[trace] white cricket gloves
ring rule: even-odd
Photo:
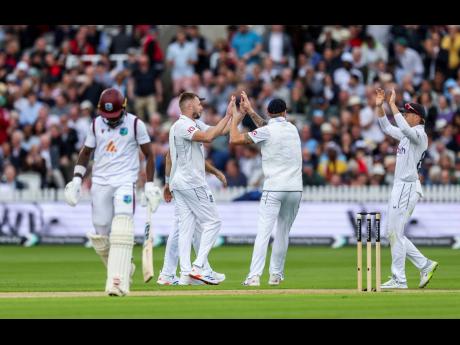
[[[155,186],[153,182],[147,182],[145,185],[144,195],[145,197],[145,207],[147,202],[150,206],[152,212],[156,212],[159,206],[161,199],[161,191],[159,187]]]
[[[64,194],[66,202],[71,206],[73,207],[77,204],[80,199],[80,195],[81,189],[82,180],[79,176],[75,176],[72,181],[67,184],[65,188]]]

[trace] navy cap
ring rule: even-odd
[[[406,103],[404,107],[405,108],[399,108],[399,111],[402,113],[414,113],[418,115],[422,118],[424,119],[426,117],[426,113],[424,107],[421,105],[417,103]]]
[[[278,114],[283,112],[287,110],[287,107],[285,101],[281,99],[277,98],[278,99],[273,99],[269,104],[267,108],[268,112],[271,114]]]

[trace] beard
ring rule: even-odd
[[[195,112],[193,113],[193,117],[195,120],[200,118],[201,117],[201,113]]]

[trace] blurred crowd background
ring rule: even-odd
[[[306,25],[225,26],[225,36],[217,39],[209,37],[198,25],[174,26],[175,34],[166,40],[163,36],[164,26],[148,25],[115,26],[43,25],[2,25],[0,29],[0,162],[1,190],[32,188],[62,188],[71,180],[76,159],[92,120],[97,114],[97,101],[104,88],[116,87],[128,98],[128,111],[140,117],[147,124],[156,156],[156,177],[164,182],[164,155],[168,149],[169,128],[179,116],[178,95],[184,91],[192,91],[205,98],[203,120],[212,126],[224,115],[230,96],[246,90],[256,111],[264,116],[269,101],[276,97],[284,99],[288,106],[289,119],[298,127],[303,149],[303,185],[390,185],[394,179],[396,141],[382,133],[374,112],[375,88],[397,89],[397,103],[402,107],[406,101],[421,103],[427,112],[426,129],[429,139],[429,147],[420,170],[423,184],[460,184],[460,25],[364,25],[330,26]],[[245,147],[229,145],[227,137],[220,137],[211,144],[205,145],[207,158],[227,176],[228,186],[245,186],[257,191],[263,182],[260,151],[256,145]],[[208,176],[209,185],[215,189],[223,188],[216,178]],[[249,130],[256,128],[247,115],[242,124]],[[146,177],[142,170],[137,186],[142,187]],[[85,178],[85,189],[90,187],[90,178]]]

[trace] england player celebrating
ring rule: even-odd
[[[179,96],[179,105],[182,114],[170,129],[169,142],[171,161],[171,172],[169,185],[175,199],[177,211],[179,234],[179,256],[181,275],[180,284],[190,285],[186,280],[190,277],[215,286],[221,282],[217,277],[209,273],[205,267],[208,255],[217,238],[221,225],[212,193],[207,185],[205,178],[205,161],[203,143],[208,143],[218,136],[223,134],[231,116],[230,111],[222,118],[216,126],[212,127],[206,125],[202,122],[197,122],[203,109],[200,98],[193,93],[185,92]],[[198,254],[192,268],[190,256],[191,252],[192,240],[197,224],[201,225],[202,233]]]
[[[298,212],[302,195],[302,175],[301,171],[302,165],[301,143],[297,128],[286,120],[286,103],[280,99],[275,99],[270,102],[267,108],[270,118],[267,125],[248,133],[239,133],[238,125],[247,112],[252,118],[259,118],[255,121],[258,126],[264,122],[253,110],[245,93],[243,91],[240,107],[243,111],[241,115],[233,105],[232,123],[230,131],[230,142],[234,144],[261,144],[262,166],[265,179],[259,209],[258,227],[249,274],[243,285],[250,286],[260,286],[260,277],[263,273],[268,245],[273,228],[277,220],[277,228],[274,240],[269,270],[270,276],[268,283],[272,285],[279,285],[284,278],[284,269],[289,240],[289,232]]]
[[[182,279],[176,278],[176,272],[179,261],[179,209],[175,203],[174,223],[173,230],[168,237],[164,257],[163,267],[156,283],[162,285],[200,285],[205,284],[203,281],[195,279],[187,275],[182,275]],[[168,151],[165,157],[165,169],[166,183],[164,189],[164,200],[168,203],[172,201],[173,197],[169,184],[171,168],[171,161],[170,152]],[[205,171],[214,175],[221,181],[225,188],[227,184],[225,175],[211,164],[205,160]],[[196,223],[196,228],[194,232],[192,243],[196,254],[198,255],[201,238],[202,229],[199,223]],[[212,269],[207,260],[204,265],[204,269],[207,275],[212,275],[220,283],[225,280],[225,275],[214,271]],[[199,128],[203,128],[206,126],[201,120],[195,120],[196,123]]]
[[[145,186],[145,196],[153,211],[157,210],[161,197],[159,188],[153,185],[154,171],[154,156],[151,149],[150,139],[144,123],[135,116],[125,111],[126,101],[118,90],[111,88],[103,91],[100,97],[98,107],[98,117],[94,119],[86,138],[84,146],[80,152],[74,172],[74,179],[65,187],[65,199],[69,205],[74,206],[78,203],[80,196],[81,183],[90,159],[91,153],[95,150],[91,192],[93,225],[97,234],[87,234],[96,252],[101,258],[107,269],[106,292],[112,296],[124,296],[130,292],[130,281],[134,273],[135,266],[132,262],[132,253],[134,242],[134,229],[133,216],[135,208],[135,192],[139,169],[139,145],[147,160],[146,171],[148,181]]]
[[[392,258],[392,276],[389,281],[381,285],[381,289],[402,289],[407,288],[405,269],[406,256],[415,265],[420,272],[421,277],[419,288],[426,287],[439,263],[427,259],[404,234],[404,228],[418,201],[423,195],[418,171],[428,146],[428,140],[424,127],[425,110],[421,105],[414,103],[406,103],[404,109],[398,109],[395,103],[395,90],[392,90],[389,102],[390,107],[396,121],[397,127],[391,125],[385,114],[383,104],[385,97],[385,91],[377,88],[376,107],[380,125],[384,132],[400,142],[397,151],[397,156],[394,183],[388,210],[387,236],[390,242]]]

